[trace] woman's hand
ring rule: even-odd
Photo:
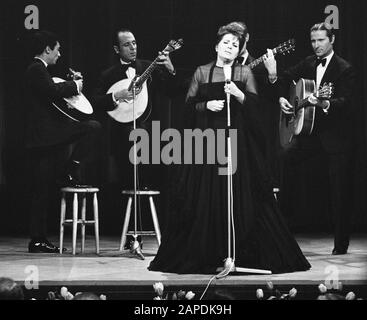
[[[225,100],[210,100],[212,101],[208,101],[206,105],[208,110],[215,112],[219,112],[220,111],[224,108],[224,104]]]
[[[243,92],[239,89],[235,83],[231,81],[230,83],[226,83],[224,87],[224,90],[227,95],[228,93],[232,95],[241,103],[243,103],[245,96]]]

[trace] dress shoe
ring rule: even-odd
[[[59,248],[48,241],[47,239],[39,241],[35,240],[31,240],[29,243],[28,248],[28,252],[31,253],[59,253]],[[67,248],[63,248],[63,252],[65,252]]]
[[[44,241],[47,245],[56,249],[57,249],[57,252],[59,252],[59,249],[61,249],[50,242],[46,239],[44,239]],[[62,249],[63,253],[64,252],[68,250],[65,248]]]
[[[332,251],[332,255],[342,255],[347,254],[347,249],[340,249],[334,248]]]

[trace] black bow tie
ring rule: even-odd
[[[123,69],[126,70],[130,67],[133,68],[137,69],[136,68],[136,61],[131,61],[133,62],[121,64]]]
[[[316,67],[320,64],[322,64],[323,68],[326,64],[327,59],[326,58],[320,59],[318,58],[316,61]]]
[[[241,57],[237,57],[237,62],[242,65],[244,61],[244,57],[240,56]]]

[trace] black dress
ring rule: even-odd
[[[263,155],[264,137],[259,130],[259,120],[256,113],[257,105],[256,83],[250,70],[247,66],[236,65],[232,70],[232,80],[246,96],[245,102],[241,104],[231,96],[231,110],[232,128],[237,129],[237,169],[233,177],[233,183],[236,267],[269,269],[274,273],[308,270],[310,266],[290,232],[278,208],[274,198]],[[173,180],[172,202],[168,225],[162,236],[162,243],[148,270],[177,273],[215,273],[217,267],[223,266],[223,261],[227,256],[227,177],[218,175],[220,163],[203,165],[197,164],[180,166],[178,178]],[[212,63],[201,67],[196,70],[187,95],[188,108],[194,111],[194,127],[202,129],[210,128],[217,129],[226,128],[226,107],[220,112],[212,112],[205,108],[206,102],[212,100],[225,100],[223,69]]]

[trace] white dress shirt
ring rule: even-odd
[[[327,56],[323,58],[326,58],[326,62],[324,66],[321,63],[317,66],[316,71],[316,87],[319,88],[321,84],[321,81],[330,62],[330,61],[334,54],[334,51],[333,51]]]
[[[126,74],[128,79],[133,79],[135,77],[136,73],[136,69],[131,67],[128,67],[127,71],[126,69]],[[128,63],[127,63],[121,59],[120,60],[121,64],[123,65],[130,64]]]
[[[316,86],[317,90],[318,90],[321,84],[322,79],[331,60],[334,54],[334,51],[333,51],[327,56],[323,58],[326,58],[326,62],[324,66],[321,63],[317,66],[316,71]],[[327,107],[322,110],[326,113],[328,113],[329,107],[330,107],[330,103],[327,99]]]

